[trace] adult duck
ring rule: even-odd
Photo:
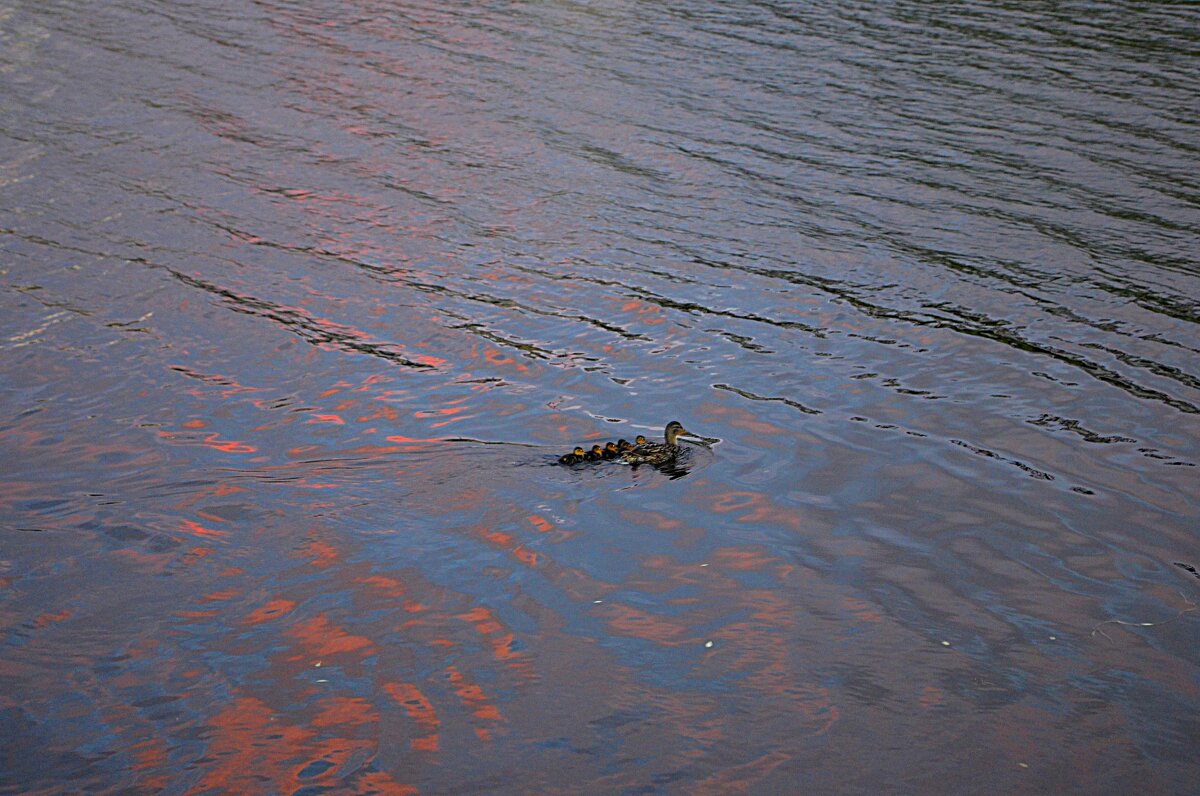
[[[677,441],[679,436],[684,435],[696,437],[697,435],[685,429],[682,424],[677,421],[671,421],[665,428],[664,436],[665,443],[648,443],[642,435],[637,436],[638,444],[631,449],[621,454],[621,461],[632,464],[644,464],[659,465],[674,460],[681,449]]]

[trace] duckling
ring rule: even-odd
[[[572,465],[584,461],[585,452],[582,447],[576,446],[573,451],[565,454],[558,459],[558,463],[566,465]]]
[[[584,455],[584,460],[591,462],[603,460],[603,450],[599,444],[594,444],[591,450]]]
[[[642,435],[637,436],[638,444],[631,450],[621,454],[622,461],[633,464],[647,463],[653,465],[663,464],[674,459],[680,450],[677,439],[680,435],[698,436],[688,431],[677,421],[671,421],[665,428],[665,443],[647,443]]]
[[[617,445],[618,451],[622,453],[633,449],[633,444],[622,438],[618,440]]]
[[[619,454],[618,447],[616,443],[609,441],[605,446],[602,452],[603,459],[609,460],[617,458]]]
[[[643,445],[647,443],[647,438],[643,435],[640,434],[635,437],[635,445],[639,446]]]

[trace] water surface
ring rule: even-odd
[[[1189,793],[1200,772],[1200,478],[1199,19],[1189,5],[912,3],[351,2],[0,2],[0,790],[7,792],[771,793],[800,792]],[[577,443],[660,432],[671,418],[719,442],[668,472],[613,464],[562,469],[553,457]]]

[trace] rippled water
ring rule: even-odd
[[[409,2],[0,2],[0,790],[7,792],[890,792],[1190,792],[1200,771],[1200,420],[1200,105],[1200,18],[1189,4]],[[563,469],[553,457],[581,441],[658,434],[670,418],[718,441],[669,472],[611,464]]]

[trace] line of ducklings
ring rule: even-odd
[[[590,450],[586,450],[581,446],[577,446],[570,452],[558,458],[560,464],[567,465],[608,460],[618,460],[632,464],[662,464],[674,459],[680,450],[677,439],[682,435],[696,437],[700,436],[686,430],[679,421],[671,421],[665,428],[664,443],[649,443],[644,435],[637,435],[633,444],[622,438],[615,443],[610,441],[603,445],[593,444]]]
[[[623,453],[631,451],[635,448],[635,444],[620,438],[616,443],[609,441],[605,445],[593,444],[590,450],[586,450],[581,446],[576,446],[573,451],[567,453],[558,458],[558,464],[571,465],[586,462],[593,462],[616,459]],[[643,444],[646,440],[642,434],[636,438],[636,444]]]

